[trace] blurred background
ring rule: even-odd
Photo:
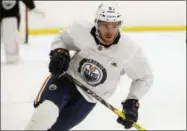
[[[124,22],[123,26],[125,31],[155,31],[159,30],[164,31],[168,31],[173,30],[178,31],[178,30],[182,31],[186,31],[186,1],[116,1],[114,2],[119,4],[124,15]],[[66,26],[76,20],[85,20],[94,21],[95,13],[97,8],[102,1],[36,1],[36,6],[45,12],[46,16],[45,20],[38,19],[38,16],[31,13],[28,14],[28,19],[24,20],[25,14],[25,9],[23,5],[22,12],[23,17],[21,25],[22,29],[26,28],[25,27],[25,23],[28,24],[29,33],[33,35],[38,34],[47,34],[56,33],[60,29]],[[108,1],[103,1],[106,3]],[[108,2],[112,3],[112,1]]]
[[[186,130],[186,1],[114,1],[119,4],[124,15],[124,21],[122,29],[132,40],[142,46],[152,66],[155,77],[155,82],[149,93],[142,99],[139,114],[139,119],[138,123],[148,130]],[[36,6],[44,12],[46,17],[42,18],[28,11],[21,2],[21,29],[19,33],[21,49],[20,50],[22,60],[19,64],[13,65],[8,65],[4,63],[4,48],[2,43],[1,48],[1,130],[22,130],[30,117],[33,110],[33,101],[44,80],[48,74],[48,68],[50,45],[57,33],[68,25],[77,20],[83,20],[94,21],[95,13],[98,6],[101,2],[109,2],[107,1],[35,1]],[[123,130],[124,128],[120,125],[116,123],[117,116],[100,104],[99,104],[88,117],[81,124],[74,128],[74,130]],[[121,110],[121,101],[125,99],[128,93],[131,80],[126,76],[124,76],[119,84],[119,87],[114,95],[109,102],[116,107]],[[135,130],[133,127],[131,130]]]

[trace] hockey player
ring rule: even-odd
[[[0,17],[1,31],[1,35],[5,49],[5,54],[6,62],[11,64],[13,63],[17,63],[19,60],[19,44],[17,40],[17,34],[19,29],[20,23],[20,12],[19,1],[22,1],[26,6],[29,10],[32,10],[32,12],[37,13],[43,17],[44,17],[45,14],[43,12],[36,8],[33,0],[2,0],[0,3],[1,16]]]
[[[29,122],[25,129],[28,130],[41,130],[62,131],[66,131],[71,129],[85,119],[95,106],[97,102],[93,97],[85,92],[72,82],[63,76],[59,77],[62,73],[66,72],[75,78],[88,88],[106,100],[111,97],[116,88],[121,75],[127,74],[132,80],[132,82],[129,93],[122,103],[123,111],[128,119],[125,120],[119,117],[116,121],[122,125],[127,129],[131,128],[133,123],[137,121],[138,119],[139,100],[148,92],[153,82],[153,75],[150,67],[141,47],[130,40],[126,35],[126,34],[120,31],[121,24],[123,23],[122,15],[117,5],[113,4],[101,4],[98,8],[95,19],[95,25],[87,22],[76,22],[60,32],[53,42],[52,45],[52,49],[50,53],[50,57],[49,70],[51,74],[45,81],[34,103],[35,109]],[[74,56],[70,59],[70,49],[76,52]]]

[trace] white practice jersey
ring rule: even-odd
[[[73,50],[77,52],[73,57],[70,63],[69,69],[67,73],[71,75],[84,85],[106,100],[111,97],[117,87],[120,80],[121,75],[125,74],[132,79],[132,83],[130,89],[129,96],[128,94],[127,99],[138,99],[138,100],[144,96],[150,88],[153,82],[153,75],[147,60],[145,57],[143,52],[140,46],[134,43],[122,32],[120,32],[120,37],[117,42],[117,43],[107,48],[102,46],[103,45],[98,44],[98,40],[94,37],[93,33],[94,29],[94,25],[86,21],[79,22],[75,22],[71,25],[65,29],[60,32],[52,44],[52,49],[60,48],[64,48],[69,50]],[[95,103],[98,102],[92,96],[88,94],[78,87],[77,86],[78,91],[82,94],[87,101]]]

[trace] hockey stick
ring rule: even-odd
[[[72,81],[82,89],[87,92],[87,93],[91,95],[101,103],[116,114],[124,119],[126,119],[125,114],[124,114],[119,110],[114,107],[99,96],[97,94],[90,90],[78,81],[68,74],[66,73],[59,76],[60,77],[63,75],[67,78]],[[134,127],[138,130],[145,130],[145,129],[135,122],[133,123],[133,127]]]

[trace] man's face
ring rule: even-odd
[[[100,37],[104,43],[102,44],[111,44],[113,41],[117,33],[120,26],[120,22],[110,22],[98,21],[98,28]]]

